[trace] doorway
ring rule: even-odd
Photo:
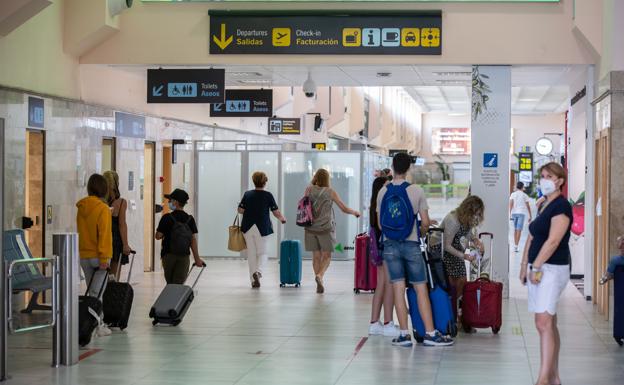
[[[45,258],[44,244],[45,236],[45,224],[44,224],[45,212],[45,131],[26,130],[25,185],[25,213],[26,221],[32,221],[32,226],[25,231],[26,239],[29,248],[34,258]]]
[[[595,184],[594,188],[598,211],[594,224],[594,264],[593,293],[594,303],[597,304],[599,312],[608,318],[609,316],[609,285],[599,285],[601,274],[605,271],[609,261],[609,218],[609,209],[610,153],[610,146],[609,129],[600,132],[599,138],[595,140],[595,157],[594,161],[595,173]]]
[[[102,172],[109,171],[116,171],[116,145],[115,138],[103,138],[102,143]]]
[[[160,198],[161,203],[163,206],[163,215],[170,211],[165,201],[164,194],[170,193],[172,189],[172,154],[173,156],[171,144],[163,146],[162,175],[163,179],[162,186],[162,194],[163,194]]]
[[[154,271],[154,245],[155,219],[155,142],[145,142],[144,153],[144,179],[142,187],[142,196],[144,208],[144,272],[150,272]]]

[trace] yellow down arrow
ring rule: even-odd
[[[218,46],[223,50],[232,43],[233,39],[233,36],[226,38],[226,26],[223,22],[221,25],[221,33],[219,38],[216,37],[218,36],[213,36],[213,40],[217,46]]]

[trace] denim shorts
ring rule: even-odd
[[[418,284],[425,283],[427,280],[425,268],[425,264],[419,242],[411,241],[402,241],[384,240],[383,260],[387,267],[389,278],[392,283],[404,281],[407,279],[410,284]]]
[[[523,214],[512,214],[512,218],[514,225],[514,229],[517,231],[522,231],[524,224],[525,219],[525,215]]]

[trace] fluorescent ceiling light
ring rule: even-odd
[[[249,84],[270,84],[271,82],[270,80],[266,79],[242,79],[237,81],[240,83]]]
[[[520,102],[538,102],[541,100],[537,98],[520,98],[516,100]]]
[[[229,76],[238,77],[247,77],[251,76],[256,77],[261,77],[262,75],[261,73],[257,72],[229,72],[225,73]]]

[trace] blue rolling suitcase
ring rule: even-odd
[[[614,276],[614,308],[613,331],[613,337],[620,346],[624,346],[624,267],[619,266],[616,270]]]
[[[287,285],[295,285],[295,287],[299,287],[301,283],[302,269],[302,248],[299,240],[285,240],[281,242],[280,249],[280,287],[284,287]]]
[[[434,327],[443,334],[455,337],[457,334],[456,318],[453,311],[451,297],[448,292],[443,289],[443,282],[438,282],[439,278],[436,279],[432,271],[432,265],[441,264],[441,258],[429,258],[429,250],[425,239],[421,237],[421,247],[426,264],[429,284],[429,294],[432,311]],[[419,312],[417,300],[417,294],[413,287],[408,287],[407,292],[408,305],[412,324],[414,337],[418,343],[422,343],[425,332],[425,327]],[[439,230],[431,229],[429,235]],[[438,266],[434,266],[433,271],[437,270]],[[443,245],[443,239],[441,244]]]

